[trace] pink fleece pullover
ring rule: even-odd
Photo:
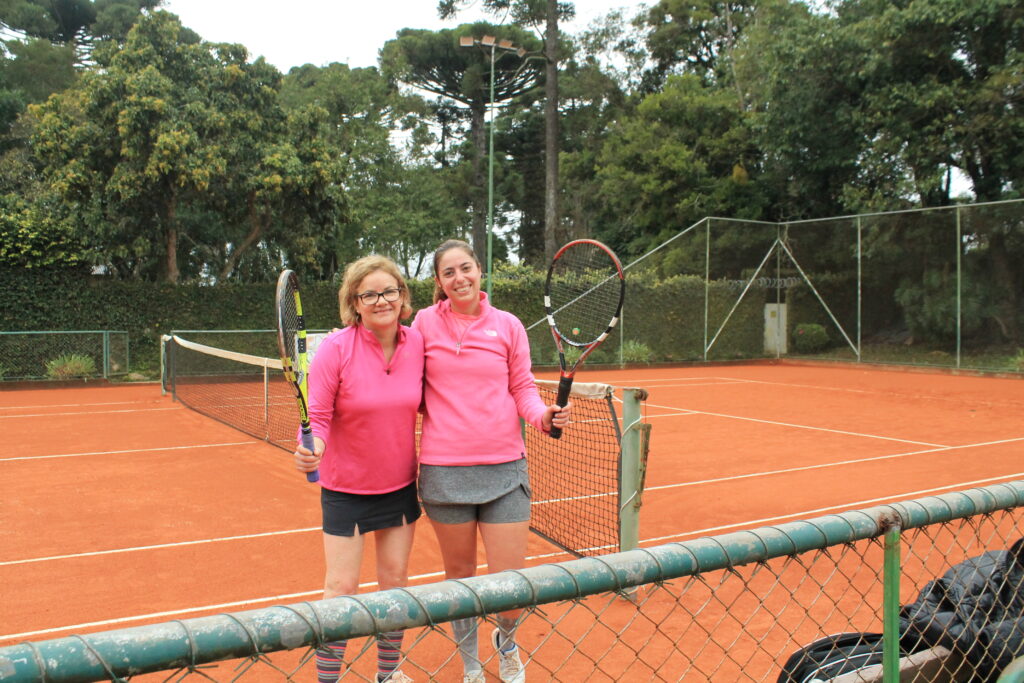
[[[372,332],[357,324],[330,335],[321,343],[314,358],[309,375],[309,416],[314,435],[324,440],[325,449],[320,465],[320,483],[324,488],[358,495],[386,493],[405,487],[416,479],[415,427],[418,409],[421,403],[424,362],[422,337],[417,331],[400,326],[397,345],[389,364],[385,360],[382,348]]]
[[[515,460],[523,456],[525,450],[518,417],[540,429],[545,407],[537,391],[532,373],[528,340],[522,323],[513,315],[490,306],[485,293],[481,293],[481,314],[463,330],[456,324],[450,302],[445,300],[418,312],[411,327],[422,333],[426,359],[424,396],[426,410],[423,421],[420,448],[420,462],[429,465],[464,465],[495,464]]]

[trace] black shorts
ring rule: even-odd
[[[417,484],[413,483],[403,488],[392,492],[380,494],[355,494],[340,492],[324,488],[321,489],[321,502],[324,534],[352,537],[357,527],[360,534],[413,523],[419,518],[421,511],[417,497]]]

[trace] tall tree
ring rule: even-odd
[[[741,112],[735,106],[732,92],[705,87],[697,76],[670,76],[662,93],[649,95],[639,104],[635,113],[620,118],[602,148],[598,161],[599,198],[604,210],[598,218],[597,234],[624,254],[639,255],[708,215],[761,219],[769,201],[752,164],[749,170],[738,162],[751,158],[756,149]],[[733,245],[733,252],[738,258],[741,252]]]
[[[61,195],[63,217],[94,247],[97,261],[120,276],[177,281],[182,277],[228,277],[254,243],[273,240],[270,226],[282,226],[279,244],[299,245],[296,225],[308,228],[335,224],[336,187],[340,178],[333,170],[332,154],[308,142],[294,142],[287,134],[288,123],[276,101],[280,74],[261,60],[248,65],[244,47],[203,44],[170,14],[157,11],[134,26],[123,48],[110,43],[95,53],[101,68],[85,74],[80,84],[40,105],[33,143],[45,177]]]
[[[553,257],[557,244],[564,235],[560,223],[558,179],[560,141],[559,128],[559,99],[558,78],[561,55],[559,20],[570,20],[575,14],[574,3],[553,0],[484,0],[483,5],[486,10],[495,15],[510,15],[518,25],[536,27],[543,38],[545,104],[544,109],[545,153],[545,210],[544,241],[546,258]],[[455,15],[457,10],[456,0],[439,0],[438,9],[441,18],[449,18]]]
[[[142,16],[141,12],[155,10],[164,0],[0,0],[0,28],[24,38],[35,38],[44,39],[54,44],[70,47],[74,50],[79,64],[87,62],[93,49],[99,41],[110,39],[120,42],[125,40],[130,29]]]
[[[514,26],[496,26],[485,23],[463,25],[453,30],[432,31],[409,29],[400,30],[397,39],[388,42],[382,51],[382,63],[385,73],[415,87],[461,103],[470,109],[470,136],[473,143],[472,170],[474,189],[472,232],[474,249],[481,260],[486,260],[486,236],[487,192],[484,170],[484,152],[487,148],[485,114],[490,103],[491,64],[494,64],[493,84],[493,103],[497,105],[514,100],[532,91],[538,84],[541,72],[528,61],[516,63],[498,58],[488,49],[468,49],[459,45],[460,36],[479,37],[486,35],[511,41],[528,49],[535,46],[534,37]]]
[[[648,90],[658,89],[668,75],[682,72],[695,74],[708,84],[715,83],[736,85],[742,102],[742,91],[732,67],[731,53],[745,27],[754,15],[755,3],[751,0],[659,0],[648,12],[645,21],[649,29],[647,43],[654,65],[646,80]]]

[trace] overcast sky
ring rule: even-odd
[[[464,8],[454,20],[443,22],[436,17],[437,0],[247,0],[243,3],[224,0],[167,0],[162,8],[178,15],[184,25],[194,30],[206,41],[239,43],[247,47],[253,60],[261,55],[285,74],[291,67],[309,63],[320,66],[336,61],[360,68],[377,65],[377,51],[402,28],[442,29],[479,20],[501,23],[500,18],[484,14],[479,8],[480,0],[463,0],[459,5]],[[635,0],[576,0],[577,19],[562,30],[577,32],[613,9],[625,8],[630,18],[642,3]]]

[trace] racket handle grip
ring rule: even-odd
[[[312,430],[308,425],[303,425],[301,429],[301,440],[302,446],[312,452],[314,451],[314,444]],[[307,482],[314,483],[319,481],[319,473],[317,469],[306,473]]]
[[[559,407],[564,407],[568,402],[573,382],[573,376],[562,376],[560,379],[557,392],[556,403]],[[548,433],[551,438],[560,439],[562,435],[562,429],[553,425]]]

